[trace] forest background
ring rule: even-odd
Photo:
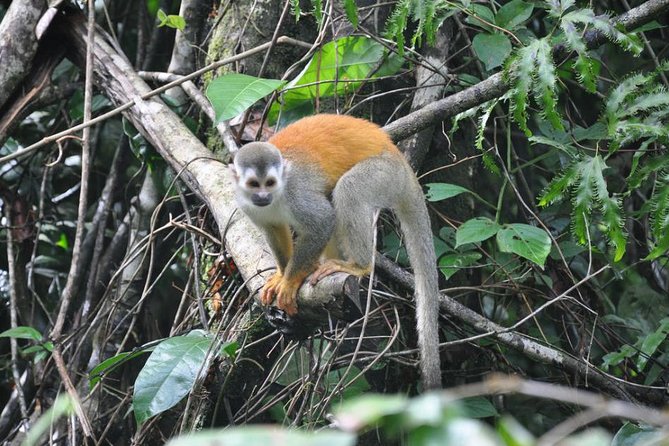
[[[372,1],[181,0],[97,1],[92,9],[81,1],[14,0],[0,2],[0,195],[2,206],[0,272],[0,439],[13,444],[162,444],[173,437],[172,444],[318,444],[669,445],[667,405],[669,310],[669,108],[667,0],[529,1],[412,0]],[[261,236],[236,209],[226,163],[240,143],[266,138],[290,121],[319,112],[344,113],[367,118],[383,126],[416,169],[430,207],[441,282],[440,316],[443,392],[423,394],[418,380],[409,265],[392,215],[380,215],[374,278],[360,282],[340,273],[300,292],[300,319],[294,320],[275,310],[264,311],[253,301],[274,264]]]

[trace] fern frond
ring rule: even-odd
[[[607,167],[604,161],[600,155],[596,155],[592,160],[593,167],[591,170],[596,202],[601,212],[603,221],[606,227],[605,231],[608,237],[610,244],[615,248],[614,261],[619,261],[625,253],[626,237],[624,230],[624,221],[622,211],[621,200],[617,197],[610,196],[608,190],[606,182],[602,173]]]
[[[534,70],[537,51],[539,44],[537,39],[527,46],[519,49],[514,57],[509,58],[506,68],[507,79],[514,84],[511,90],[511,109],[515,121],[528,137],[532,134],[527,125],[527,112],[529,92],[533,83],[533,79],[532,75]]]
[[[358,26],[358,11],[357,6],[354,0],[344,0],[344,7],[346,15],[348,19],[356,30]]]
[[[578,166],[579,162],[575,161],[569,165],[557,176],[551,180],[539,197],[539,206],[544,207],[554,204],[554,203],[562,201],[569,190],[578,180],[579,176]]]
[[[627,179],[628,185],[628,189],[637,189],[642,183],[648,179],[651,174],[662,171],[669,171],[669,155],[663,155],[652,157],[646,160],[643,166],[631,172]]]
[[[603,15],[595,16],[594,13],[592,18],[589,22],[593,27],[601,32],[624,49],[638,56],[642,52],[643,48],[641,41],[637,36],[622,31],[611,21],[610,17]]]
[[[557,110],[556,87],[557,81],[556,68],[553,60],[551,47],[546,39],[539,39],[537,44],[536,51],[536,80],[534,83],[534,88],[535,100],[542,104],[541,114],[550,121],[554,128],[564,130],[560,116]]]
[[[475,145],[478,150],[483,151],[484,131],[486,127],[487,122],[493,110],[497,103],[497,101],[490,101],[487,107],[482,114],[479,119],[476,138]]]
[[[300,3],[299,5],[299,0],[290,0],[292,11],[295,17],[295,21],[298,22],[300,18],[301,12]]]
[[[597,167],[593,162],[593,158],[578,162],[576,166],[578,176],[573,186],[572,199],[573,212],[572,219],[572,231],[580,244],[585,245],[588,243],[588,218],[591,214],[594,201],[594,190],[595,172],[592,171]]]
[[[319,29],[322,27],[323,21],[323,5],[322,0],[311,0],[313,8],[313,12]]]
[[[410,5],[410,0],[400,0],[391,14],[386,23],[386,36],[396,42],[399,55],[404,55],[404,44],[405,46],[404,31],[406,28]]]
[[[625,109],[625,115],[629,116],[633,116],[641,112],[645,112],[660,107],[665,107],[669,105],[669,95],[666,91],[657,91],[657,90],[651,93],[642,95],[636,98],[632,104]],[[660,89],[664,90],[664,88]]]
[[[596,15],[590,8],[582,8],[563,15],[562,21],[581,24],[585,26],[591,26],[600,31],[612,41],[620,46],[624,49],[631,52],[636,55],[640,54],[643,48],[641,42],[637,36],[620,30],[613,22],[609,16],[605,15]]]
[[[396,42],[398,46],[398,52],[402,55],[404,50],[403,47],[405,43],[404,32],[407,26],[409,19],[416,23],[416,28],[411,38],[411,45],[414,47],[421,44],[424,35],[428,43],[434,44],[436,37],[436,32],[446,18],[457,10],[453,3],[442,0],[400,0],[396,5],[394,9],[386,23],[386,30],[385,35]]]
[[[549,14],[554,17],[559,18],[569,9],[575,4],[575,0],[548,0],[547,2],[549,6]]]
[[[579,83],[581,83],[588,92],[592,93],[596,92],[596,88],[597,74],[594,67],[594,62],[592,58],[579,54],[573,64],[573,68],[576,73]]]
[[[654,247],[646,258],[648,260],[653,260],[663,255],[669,254],[669,171],[663,171],[661,174],[662,178],[658,181],[653,195],[650,200],[651,208],[651,232],[655,240]]]

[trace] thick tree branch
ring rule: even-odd
[[[275,265],[261,235],[236,208],[234,201],[234,190],[229,178],[227,166],[213,156],[211,152],[192,134],[178,116],[157,98],[143,99],[152,89],[137,75],[129,61],[107,42],[107,35],[98,29],[94,42],[94,73],[97,86],[116,104],[134,103],[123,113],[152,144],[188,185],[209,207],[221,231],[225,236],[224,241],[242,275],[248,280],[248,289],[257,290],[264,284],[264,277]],[[304,302],[304,316],[318,314],[324,319],[328,312],[341,317],[347,310],[342,308],[343,297],[353,292],[348,275],[338,274],[326,281],[321,281],[314,289],[307,285],[302,288],[298,302]],[[72,56],[81,64],[86,46],[86,30],[81,16],[73,13],[61,18],[57,28],[68,40],[75,52]],[[320,301],[306,299],[302,296],[321,296]],[[318,309],[310,313],[306,307]]]

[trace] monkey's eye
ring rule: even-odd
[[[259,182],[256,180],[250,180],[247,182],[247,186],[253,188],[259,188],[260,186]]]
[[[266,187],[272,187],[276,185],[276,180],[271,178],[265,182]]]

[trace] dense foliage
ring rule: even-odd
[[[669,363],[669,110],[667,0],[628,2],[415,0],[371,4],[355,2],[157,0],[96,2],[97,42],[114,42],[103,56],[98,46],[93,92],[85,92],[85,2],[58,2],[50,11],[39,1],[0,2],[0,184],[2,255],[0,259],[0,439],[38,445],[40,441],[157,444],[201,429],[274,422],[274,427],[240,427],[172,440],[176,444],[211,444],[217,438],[235,444],[268,444],[269,439],[307,445],[387,444],[522,445],[547,444],[637,445],[668,444],[667,416],[652,408],[666,406]],[[230,195],[212,196],[203,185],[213,175],[223,191],[228,180],[223,165],[238,144],[265,137],[290,122],[317,112],[351,113],[383,124],[417,168],[431,211],[443,295],[441,320],[443,383],[448,392],[420,395],[410,295],[406,278],[388,258],[403,266],[409,265],[391,215],[382,214],[378,234],[379,260],[373,288],[363,279],[360,303],[340,304],[347,310],[294,322],[269,312],[271,326],[254,300],[267,254],[250,226],[236,218]],[[155,133],[146,110],[186,125]],[[211,150],[186,162],[180,151],[199,153],[192,134]],[[159,97],[170,109],[142,107]],[[39,42],[34,30],[40,17],[44,36]],[[8,39],[26,28],[31,39]]]

